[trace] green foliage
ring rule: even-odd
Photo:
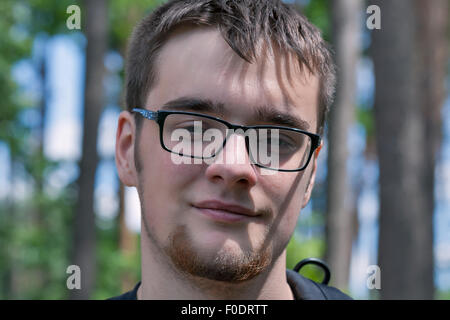
[[[18,5],[15,1],[8,0],[0,2],[0,28],[3,32],[0,38],[0,95],[2,98],[0,102],[0,141],[4,141],[10,146],[12,155],[16,153],[23,142],[21,132],[22,130],[15,121],[19,112],[24,108],[19,102],[19,98],[16,94],[17,87],[11,78],[11,68],[14,62],[19,60],[27,55],[31,47],[31,39],[26,36],[26,32],[23,31],[20,10],[16,9]]]
[[[356,118],[357,122],[361,124],[365,129],[367,137],[374,138],[375,136],[375,132],[374,119],[373,110],[372,108],[368,109],[364,108],[357,108],[356,111]]]
[[[303,10],[303,12],[310,22],[311,22],[321,30],[323,36],[326,41],[330,42],[331,38],[331,17],[330,10],[329,6],[331,5],[331,1],[327,0],[311,0],[308,4]]]
[[[117,245],[118,241],[118,223],[115,223],[115,227],[107,230],[98,229],[98,234],[97,261],[97,276],[96,287],[92,299],[105,299],[122,294],[121,279],[125,274],[130,276],[134,284],[141,278],[140,273],[140,249],[127,255],[122,252]],[[138,241],[138,237],[136,237],[136,241]]]
[[[12,66],[23,59],[30,59],[32,45],[37,36],[48,36],[74,33],[66,27],[67,14],[66,10],[69,5],[75,4],[80,5],[83,25],[85,14],[82,1],[68,0],[36,0],[24,1],[2,0],[0,4],[0,29],[4,31],[0,41],[0,94],[3,98],[0,102],[0,141],[7,145],[11,158],[11,165],[24,169],[20,171],[30,186],[30,194],[22,196],[16,200],[9,198],[0,202],[0,252],[0,299],[67,299],[69,295],[66,285],[67,276],[66,271],[72,246],[72,223],[76,190],[75,185],[70,185],[59,191],[58,195],[49,195],[45,189],[46,175],[57,167],[58,163],[49,161],[35,144],[40,138],[33,129],[25,126],[20,120],[21,113],[28,108],[39,108],[40,101],[35,101],[21,92],[11,77]],[[103,229],[98,227],[97,268],[97,285],[93,297],[101,299],[115,295],[121,292],[119,277],[126,272],[136,279],[140,278],[140,262],[138,253],[124,256],[120,253],[116,228]],[[110,48],[121,51],[125,46],[126,40],[132,28],[143,15],[154,7],[158,2],[145,0],[130,2],[117,0],[108,2],[110,21],[110,42],[114,45]],[[118,226],[117,220],[113,225]]]
[[[435,295],[435,299],[438,300],[450,300],[450,291],[442,291],[438,290]]]
[[[1,294],[3,299],[63,299],[67,290],[65,286],[67,261],[67,253],[70,242],[71,233],[69,220],[73,203],[73,199],[67,191],[56,198],[51,198],[42,193],[33,195],[30,199],[8,206],[3,202],[0,207],[10,209],[0,212],[2,242],[9,244],[1,249],[1,255],[4,260],[1,264],[0,273],[10,275],[12,279],[12,284],[2,283],[3,292]]]
[[[293,269],[297,263],[306,258],[312,258],[310,257],[319,258],[323,256],[324,250],[324,241],[318,238],[313,238],[306,240],[302,240],[298,234],[294,234],[291,239],[287,247],[286,261],[286,265],[288,269]],[[321,269],[316,266],[306,265],[299,271],[302,275],[313,280],[317,282],[322,282],[324,275]]]
[[[128,39],[131,34],[133,28],[144,16],[152,11],[158,5],[165,2],[164,0],[140,0],[131,2],[127,0],[115,0],[109,2],[108,16],[109,22],[109,28],[110,48],[121,51],[124,55],[124,50]]]
[[[23,11],[27,13],[30,17],[25,24],[25,26],[32,35],[36,32],[41,33],[46,33],[51,35],[71,32],[66,25],[66,21],[69,16],[66,9],[71,5],[77,5],[82,7],[83,2],[75,0],[60,0],[56,1],[50,0],[31,0],[25,2],[21,0],[20,4],[26,7]]]

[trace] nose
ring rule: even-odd
[[[208,179],[214,182],[220,181],[227,187],[232,187],[238,185],[249,188],[256,184],[257,176],[254,165],[252,165],[248,154],[244,136],[239,134],[234,133],[229,136],[223,149],[214,157],[213,161],[206,170],[206,174]]]

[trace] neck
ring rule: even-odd
[[[258,300],[262,299],[273,300],[293,300],[293,295],[286,278],[286,252],[284,251],[273,263],[268,266],[266,270],[252,279],[241,283],[232,283],[201,278],[184,274],[175,269],[166,256],[156,248],[147,240],[141,237],[142,257],[141,267],[142,273],[142,278],[141,285],[138,290],[138,299],[159,299],[164,300],[169,299],[177,300],[181,299],[198,300],[205,300],[209,299],[222,300],[232,299],[237,300]]]

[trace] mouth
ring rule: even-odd
[[[198,212],[207,217],[211,219],[216,221],[230,223],[234,222],[238,222],[253,219],[259,216],[260,214],[244,207],[238,205],[232,204],[228,204],[215,200],[210,201],[206,201],[191,205],[198,211]]]

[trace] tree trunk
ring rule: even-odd
[[[10,180],[7,182],[10,188],[4,203],[3,209],[0,213],[1,230],[3,238],[10,242],[9,244],[1,247],[2,268],[1,267],[2,275],[2,300],[8,300],[19,299],[18,275],[19,263],[17,263],[17,258],[15,254],[18,251],[16,247],[17,240],[15,241],[13,232],[14,230],[14,226],[19,223],[17,216],[17,205],[13,193],[16,174],[16,160],[11,151],[9,162],[10,170]]]
[[[81,271],[81,290],[73,289],[71,293],[71,299],[88,299],[91,295],[95,281],[95,253],[96,247],[95,232],[94,193],[95,174],[98,161],[97,148],[97,137],[99,120],[103,106],[103,92],[104,58],[107,42],[107,9],[105,0],[85,1],[85,16],[86,22],[85,31],[87,39],[86,60],[86,74],[84,104],[84,116],[82,157],[80,163],[80,174],[78,182],[79,191],[74,224],[74,245],[72,263],[79,266]]]
[[[422,110],[425,123],[425,135],[427,143],[424,144],[424,151],[426,164],[424,174],[425,174],[424,189],[427,200],[427,211],[431,216],[434,211],[435,171],[436,163],[442,140],[442,121],[441,114],[446,94],[445,81],[448,57],[448,23],[450,6],[448,0],[439,0],[431,1],[415,0],[416,10],[418,17],[418,29],[417,38],[419,50],[420,86],[422,97]],[[430,221],[433,219],[429,217]]]
[[[47,74],[46,70],[47,48],[48,39],[42,39],[40,58],[38,69],[42,86],[41,91],[42,96],[39,104],[40,122],[37,134],[37,142],[35,159],[31,160],[38,163],[36,164],[30,163],[30,167],[36,166],[34,172],[33,176],[35,184],[35,188],[34,192],[36,196],[31,216],[35,228],[39,229],[39,232],[47,232],[44,230],[48,230],[47,221],[45,214],[45,209],[42,203],[39,199],[44,195],[44,165],[45,160],[44,149],[44,139],[45,121],[47,109]],[[35,271],[38,274],[37,287],[46,288],[50,282],[48,270],[49,270],[48,261],[43,261]]]
[[[381,30],[373,30],[372,52],[374,61],[376,82],[375,105],[375,117],[376,139],[379,163],[379,195],[380,199],[378,261],[381,273],[381,299],[433,299],[433,243],[432,214],[427,183],[427,172],[434,169],[434,165],[430,169],[426,151],[426,126],[422,109],[423,90],[421,83],[423,72],[420,66],[420,51],[431,49],[418,46],[417,38],[418,22],[414,1],[406,0],[376,1],[381,10]],[[435,5],[433,0],[429,5]]]
[[[332,2],[333,43],[336,55],[336,62],[338,70],[337,81],[336,100],[330,111],[330,116],[328,124],[328,167],[327,190],[326,235],[326,259],[332,271],[331,283],[338,288],[345,290],[348,286],[354,221],[355,221],[352,194],[347,167],[349,148],[347,143],[348,139],[349,128],[353,124],[356,101],[356,65],[360,52],[360,14],[362,9],[360,0],[337,0]]]

